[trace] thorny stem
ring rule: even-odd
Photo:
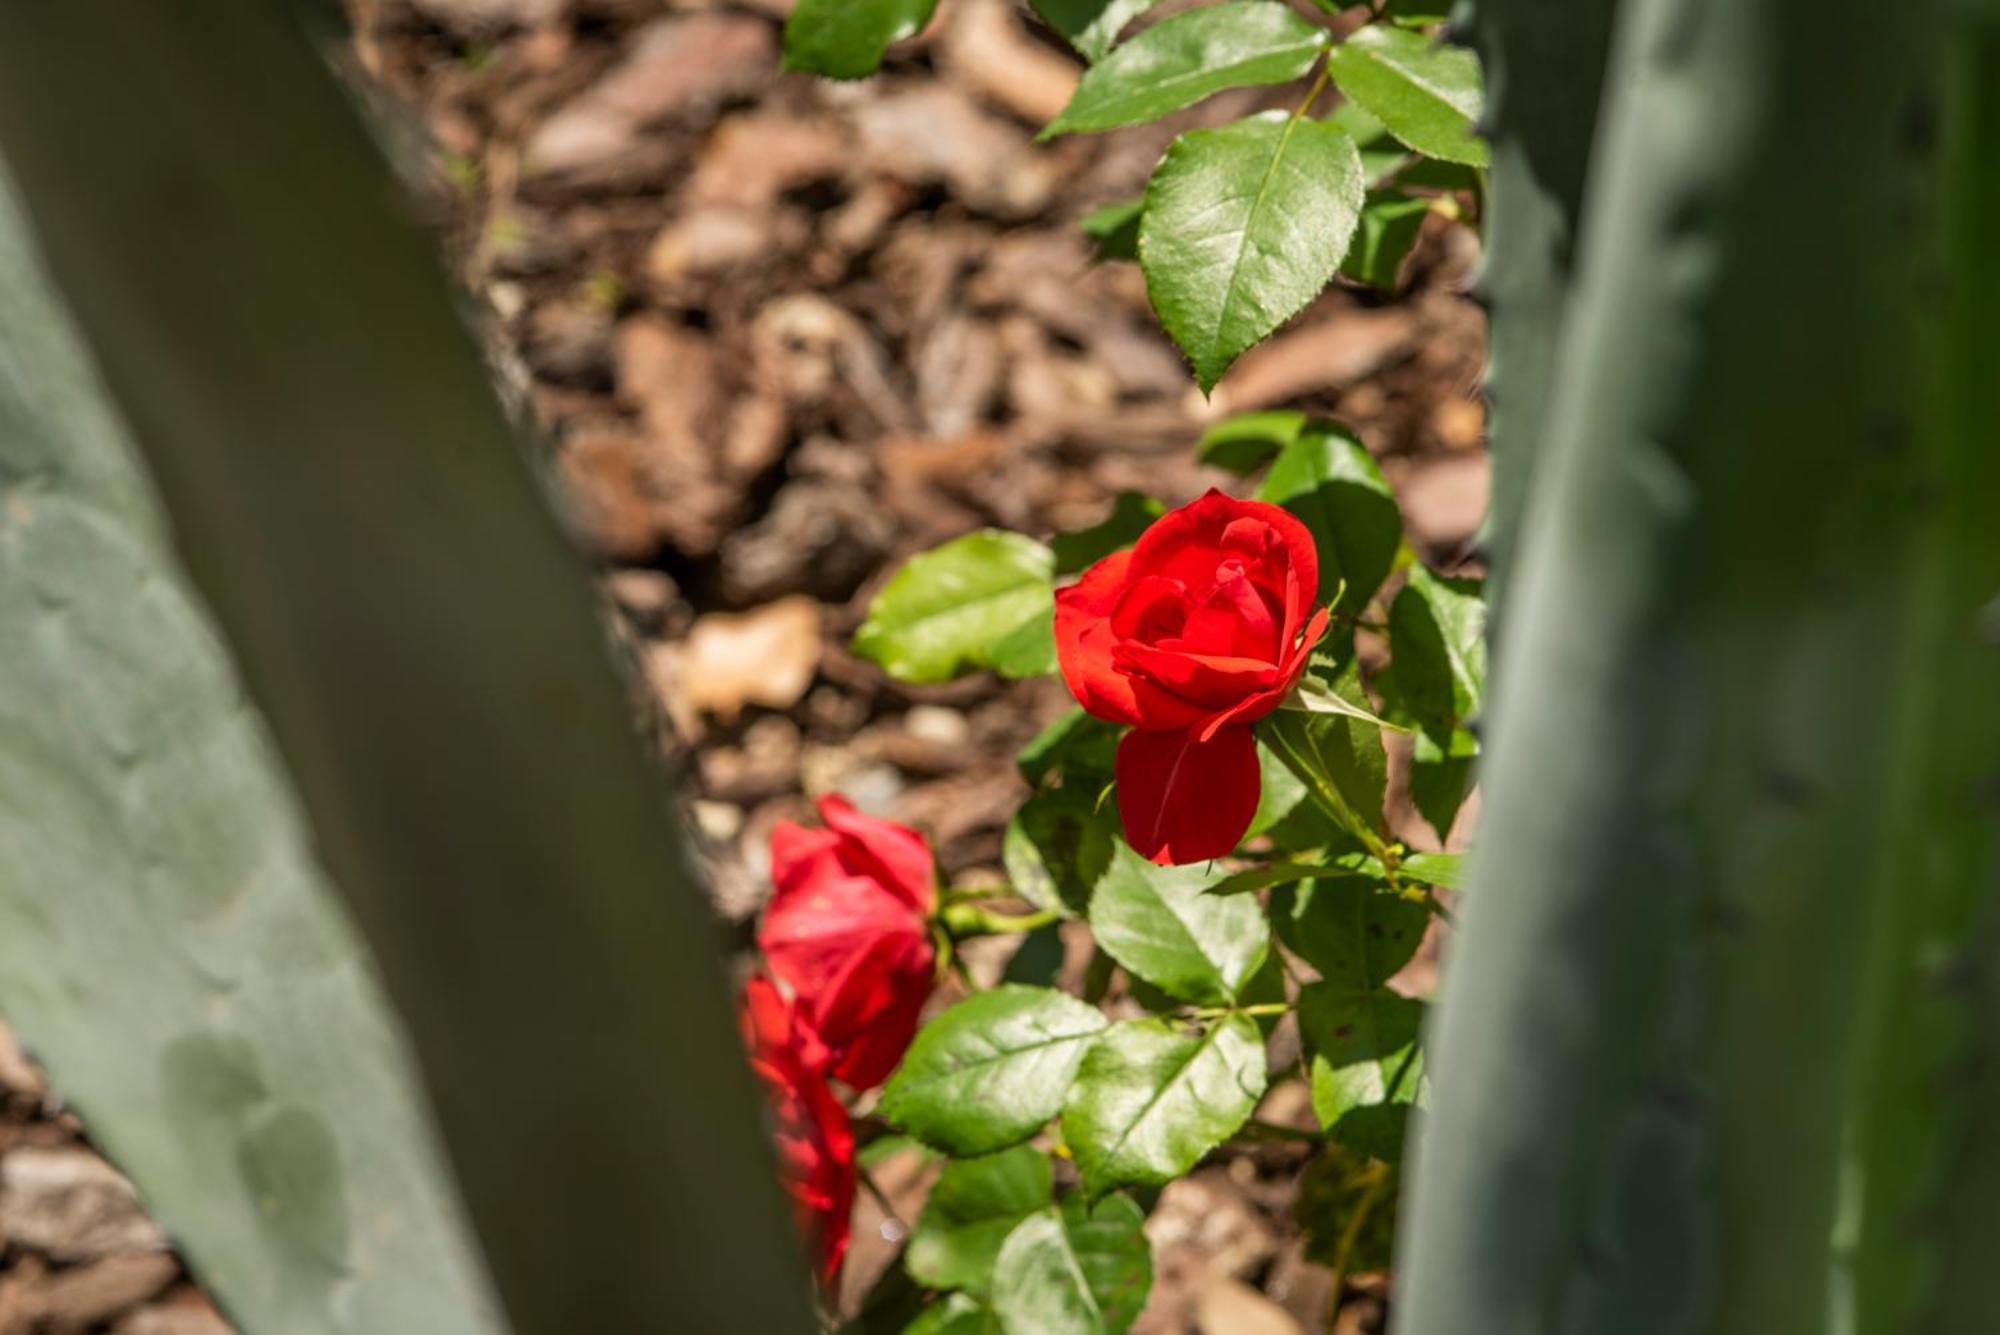
[[[1296,1142],[1319,1144],[1325,1138],[1320,1134],[1312,1131],[1257,1119],[1245,1123],[1237,1135],[1248,1140]]]
[[[946,904],[939,914],[940,922],[954,939],[988,935],[1028,932],[1058,921],[1060,916],[1053,911],[1043,910],[1027,914],[1007,914],[966,903]]]
[[[1293,772],[1306,782],[1309,795],[1339,825],[1355,834],[1369,854],[1384,866],[1390,886],[1400,889],[1395,874],[1397,859],[1389,844],[1359,818],[1319,768],[1302,755],[1280,731],[1273,729],[1267,739],[1283,752]]]
[[[1319,66],[1319,72],[1300,105],[1294,110],[1290,119],[1295,122],[1305,116],[1319,96],[1327,86],[1330,79],[1330,64],[1322,59]]]
[[[1374,1159],[1363,1172],[1367,1176],[1364,1191],[1343,1229],[1335,1251],[1332,1267],[1334,1276],[1329,1323],[1330,1327],[1337,1324],[1337,1317],[1345,1288],[1350,1260],[1362,1230],[1389,1176],[1388,1164]]]
[[[1191,1018],[1204,1021],[1224,1018],[1235,1015],[1256,1017],[1263,1016],[1281,1016],[1290,1012],[1292,1008],[1288,1002],[1264,1003],[1245,1006],[1198,1008],[1191,1012]]]
[[[873,1178],[871,1170],[864,1165],[857,1165],[857,1172],[860,1183],[874,1199],[886,1218],[907,1234],[907,1228],[886,1193]]]

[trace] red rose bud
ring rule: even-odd
[[[828,1054],[777,987],[768,980],[756,977],[745,987],[741,1022],[752,1068],[765,1089],[772,1116],[772,1130],[782,1186],[794,1204],[801,1233],[814,1260],[820,1282],[830,1292],[835,1285],[848,1244],[857,1177],[854,1140],[848,1114],[829,1088],[824,1072]]]
[[[774,829],[771,844],[774,891],[759,928],[758,941],[772,975],[796,1000],[804,1020],[829,1049],[831,1074],[858,1090],[870,1088],[884,1080],[907,1049],[935,980],[935,957],[928,922],[936,897],[934,861],[924,838],[905,827],[859,814],[844,798],[829,795],[818,804],[827,828],[812,831],[786,821]]]
[[[1327,611],[1317,607],[1317,547],[1305,526],[1277,505],[1232,499],[1214,491],[1154,522],[1130,551],[1113,554],[1089,568],[1075,585],[1056,593],[1055,630],[1061,671],[1074,697],[1090,715],[1135,727],[1121,740],[1116,761],[1118,804],[1127,842],[1157,864],[1185,864],[1227,854],[1239,843],[1255,814],[1261,784],[1251,723],[1271,712],[1294,686],[1327,625]]]

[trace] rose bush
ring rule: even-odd
[[[1213,491],[1153,524],[1132,549],[1106,556],[1055,597],[1054,630],[1062,675],[1079,704],[1092,716],[1133,728],[1119,743],[1116,760],[1117,800],[1126,839],[1139,853],[1161,864],[1199,863],[1235,849],[1256,814],[1262,783],[1251,724],[1274,710],[1297,682],[1327,627],[1328,610],[1313,607],[1320,577],[1317,550],[1307,527],[1275,504],[1237,500]]]
[[[1037,1335],[1054,1328],[1121,1335],[1145,1304],[1152,1270],[1138,1198],[1248,1135],[1294,1145],[1302,1177],[1297,1209],[1309,1255],[1342,1273],[1384,1263],[1407,1121],[1423,1099],[1422,998],[1400,980],[1458,875],[1458,857],[1412,847],[1392,822],[1385,731],[1406,733],[1408,797],[1438,837],[1450,829],[1469,777],[1484,671],[1478,584],[1434,574],[1412,559],[1388,485],[1360,443],[1333,425],[1282,412],[1222,424],[1202,446],[1205,461],[1244,473],[1270,466],[1256,500],[1210,492],[1173,511],[1145,497],[1121,497],[1104,523],[1044,545],[1022,535],[980,532],[912,558],[877,594],[856,647],[902,681],[927,682],[986,668],[1022,675],[1059,672],[1079,707],[1052,722],[1019,756],[1027,793],[1002,842],[1007,884],[942,886],[923,836],[825,796],[819,829],[780,824],[771,841],[773,890],[757,935],[767,976],[760,1070],[775,1093],[783,1169],[829,1287],[838,1273],[839,1201],[852,1195],[855,1139],[896,1133],[944,1160],[893,1280],[916,1285],[901,1301],[871,1298],[865,1330],[920,1335],[958,1329]],[[1027,934],[996,987],[978,988],[960,943],[991,933]],[[1285,1080],[1303,1083],[1314,1125],[1259,1123],[1264,1094]],[[1299,1040],[1283,1066],[1266,1046],[1271,1025],[1293,1015]],[[954,997],[917,1030],[940,978]],[[843,1095],[863,1117],[855,1135],[832,1110]]]

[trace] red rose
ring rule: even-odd
[[[1061,668],[1070,690],[1087,713],[1135,728],[1120,741],[1116,763],[1118,803],[1127,841],[1140,853],[1161,864],[1193,863],[1228,853],[1239,843],[1259,804],[1260,776],[1251,723],[1274,710],[1297,681],[1326,626],[1328,612],[1314,607],[1318,585],[1317,550],[1307,527],[1276,505],[1232,499],[1214,491],[1156,521],[1129,551],[1106,557],[1056,596],[1055,631]]]
[[[848,1115],[827,1084],[824,1072],[828,1054],[777,987],[764,978],[754,978],[743,995],[742,1024],[753,1070],[764,1085],[772,1114],[772,1133],[779,1160],[781,1184],[794,1203],[800,1229],[814,1258],[821,1283],[831,1291],[847,1248],[857,1177],[854,1140]]]
[[[787,821],[774,830],[771,842],[774,889],[757,936],[772,976],[795,998],[803,1018],[831,1051],[831,1074],[857,1089],[872,1088],[889,1074],[909,1044],[935,980],[934,952],[928,920],[936,898],[934,860],[922,836],[902,826],[861,815],[844,798],[829,796],[818,802],[825,829],[809,830]]]

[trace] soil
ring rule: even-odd
[[[947,0],[923,37],[896,47],[879,78],[839,85],[778,72],[782,0],[349,0],[356,40],[338,57],[375,116],[467,291],[499,380],[543,444],[555,488],[665,726],[660,744],[686,772],[719,912],[746,936],[764,892],[767,832],[829,790],[929,833],[953,882],[997,881],[1000,829],[1023,792],[1011,756],[1069,702],[1056,681],[899,687],[845,648],[873,592],[904,556],[982,525],[1047,535],[1097,522],[1128,489],[1178,503],[1236,479],[1195,465],[1192,445],[1206,424],[1237,410],[1293,406],[1336,417],[1357,432],[1396,488],[1421,555],[1446,568],[1465,559],[1485,503],[1481,315],[1467,294],[1478,252],[1470,230],[1432,216],[1394,295],[1339,285],[1203,397],[1151,315],[1135,265],[1096,262],[1075,221],[1095,206],[1135,195],[1174,133],[1230,120],[1288,96],[1229,93],[1157,127],[1035,146],[1032,134],[1067,98],[1079,65],[1012,0]],[[228,1329],[186,1278],[119,1179],[90,1152],[81,1127],[0,1034],[0,1335],[103,1330],[123,1335],[215,1335]],[[1158,1280],[1137,1331],[1248,1335],[1379,1329],[1387,1277],[1361,1276],[1333,1319],[1332,1273],[1310,1261],[1289,1214],[1308,1147],[1279,1141],[1224,1153],[1161,1195],[1150,1217]],[[846,1282],[849,1305],[891,1264],[930,1172],[916,1153],[890,1152],[875,1161]],[[1294,1081],[1276,1088],[1260,1117],[1310,1124]],[[1405,808],[1400,819],[1415,843],[1434,838]]]

